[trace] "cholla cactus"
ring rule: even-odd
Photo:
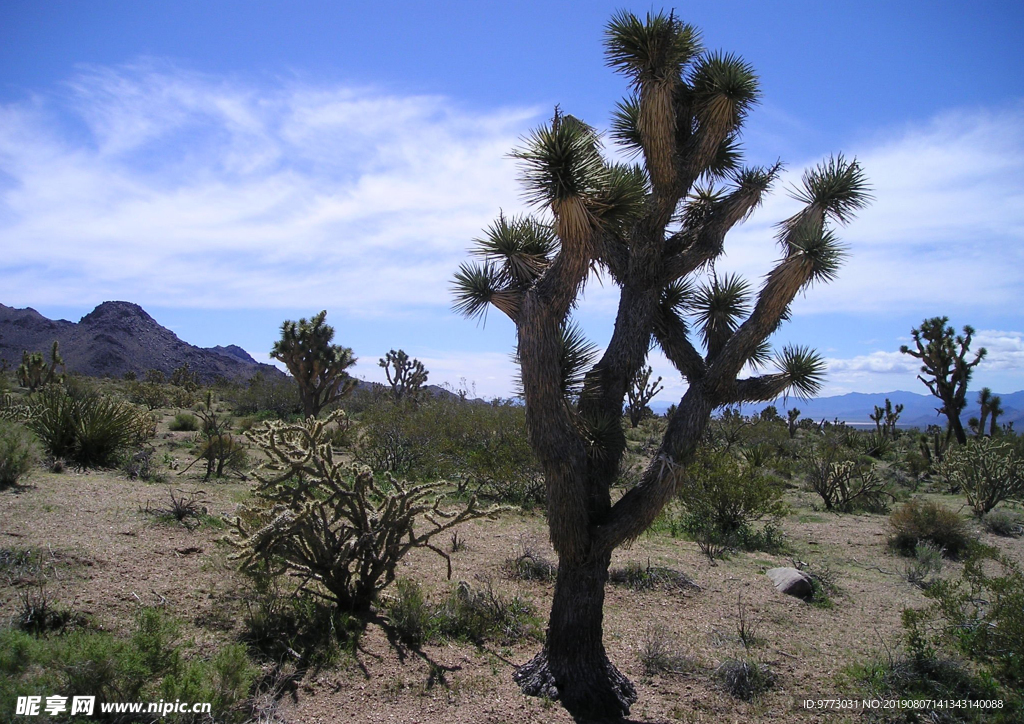
[[[288,573],[302,579],[302,586],[313,585],[323,589],[317,592],[349,611],[366,611],[378,593],[394,580],[398,561],[413,548],[428,548],[447,560],[449,578],[452,564],[448,555],[429,541],[436,535],[466,521],[490,515],[495,509],[479,509],[475,496],[462,510],[450,512],[440,509],[440,482],[410,486],[389,476],[380,484],[370,471],[346,466],[335,459],[326,428],[345,417],[339,410],[323,420],[310,419],[298,424],[270,423],[246,434],[270,459],[253,473],[257,481],[254,493],[259,502],[242,517],[235,517],[233,543],[238,549],[234,556],[246,571],[267,570],[274,574]]]
[[[986,437],[969,439],[968,444],[951,448],[939,469],[940,474],[949,481],[950,486],[962,489],[975,515],[980,518],[1004,500],[1024,500],[1024,463],[1014,453],[1009,444],[996,441]]]

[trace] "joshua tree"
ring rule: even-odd
[[[409,399],[415,402],[418,398],[427,379],[429,373],[418,359],[409,359],[408,355],[402,350],[390,350],[385,357],[380,359],[378,365],[384,369],[395,400]]]
[[[282,325],[282,338],[274,344],[270,356],[283,362],[299,385],[300,397],[305,417],[316,417],[323,407],[349,393],[356,383],[345,371],[357,362],[349,348],[331,344],[334,334],[334,328],[325,324],[326,311],[322,311],[308,321],[302,317],[297,323],[287,319]]]
[[[59,342],[55,339],[52,345],[49,367],[46,363],[42,353],[38,352],[31,353],[24,351],[21,365],[17,368],[16,374],[20,385],[30,388],[30,392],[35,391],[38,387],[60,381],[63,377],[56,375],[57,366],[64,367],[64,361],[59,352]]]
[[[877,432],[885,437],[895,438],[896,432],[896,424],[904,407],[902,404],[897,404],[894,410],[890,400],[886,398],[884,407],[878,406],[874,406],[874,412],[870,415],[870,419],[875,422]]]
[[[979,394],[980,418],[975,430],[977,435],[981,436],[985,434],[985,424],[989,414],[992,395],[989,387],[983,387]]]
[[[970,325],[963,327],[963,335],[956,335],[953,327],[947,326],[948,316],[925,319],[920,327],[910,330],[917,349],[913,350],[905,345],[901,346],[900,352],[922,360],[921,373],[917,376],[944,405],[936,410],[947,417],[949,430],[961,445],[966,443],[966,435],[959,416],[966,405],[966,394],[969,380],[973,370],[987,354],[986,348],[979,349],[973,361],[966,361],[974,331]]]
[[[774,357],[778,371],[739,379],[747,365],[771,363],[766,341],[788,315],[793,297],[812,283],[829,281],[835,276],[843,251],[830,224],[847,222],[868,200],[866,179],[859,165],[838,155],[806,173],[793,194],[804,206],[777,226],[781,257],[756,295],[730,278],[701,284],[694,277],[722,255],[725,234],[757,207],[781,168],[741,167],[738,140],[743,120],[759,94],[753,68],[734,55],[701,51],[697,29],[668,14],[648,15],[645,22],[624,11],[610,21],[605,39],[607,63],[630,79],[633,93],[619,104],[610,134],[643,161],[640,166],[606,162],[595,129],[556,108],[552,121],[534,131],[512,155],[520,161],[527,198],[541,214],[495,221],[473,250],[479,261],[462,264],[454,279],[455,309],[469,317],[483,315],[491,304],[517,325],[517,349],[531,442],[545,473],[550,537],[560,559],[545,645],[535,658],[517,669],[515,677],[525,693],[559,699],[575,717],[617,721],[637,698],[634,687],[607,658],[602,639],[604,589],[612,550],[639,537],[678,490],[683,466],[693,458],[714,409],[744,401],[768,401],[790,390],[809,396],[819,389],[825,368],[821,357],[806,347],[787,347]],[[628,386],[645,363],[653,339],[689,384],[651,462],[638,483],[612,505],[611,488],[618,476],[626,440],[619,421]],[[591,270],[597,269],[621,289],[614,331],[602,355],[593,365],[565,352],[572,309]],[[692,315],[705,347],[703,355],[692,341],[684,315]]]
[[[660,375],[652,384],[649,380],[654,370],[649,366],[639,369],[627,390],[628,403],[627,408],[631,426],[635,428],[649,411],[648,404],[664,387],[658,386],[662,379]]]
[[[787,411],[787,421],[788,431],[791,439],[795,437],[795,434],[799,426],[798,423],[801,412],[798,408],[793,408]]]
[[[997,418],[1005,412],[1001,406],[1001,400],[1000,396],[993,396],[989,403],[989,413],[991,416],[989,435],[994,436],[997,430]],[[984,424],[982,423],[982,429]]]

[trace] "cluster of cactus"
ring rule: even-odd
[[[322,421],[311,417],[298,424],[271,422],[246,434],[269,459],[254,472],[256,503],[234,519],[232,543],[238,548],[233,556],[245,571],[292,575],[345,611],[367,611],[379,592],[395,579],[397,563],[413,548],[428,548],[447,560],[449,577],[452,565],[448,554],[430,542],[437,535],[466,521],[490,515],[495,509],[480,509],[474,496],[463,508],[451,512],[441,509],[440,483],[410,485],[389,476],[379,483],[370,471],[349,467],[335,459],[330,440],[329,425],[342,421],[345,415],[338,410]]]
[[[919,440],[919,446],[922,456],[930,470],[934,465],[942,463],[949,446],[950,434],[948,430],[944,430],[940,427],[935,425],[930,425],[925,433],[920,435]]]
[[[812,458],[808,478],[812,487],[821,497],[827,510],[842,512],[849,512],[857,508],[879,512],[885,510],[887,506],[886,498],[894,500],[893,496],[887,491],[885,482],[869,467],[858,465],[855,461],[840,459],[836,448],[817,455]]]
[[[953,488],[962,490],[975,515],[980,518],[1004,500],[1021,500],[1024,496],[1024,463],[1014,453],[1008,444],[999,442],[988,437],[971,438],[966,445],[955,447],[948,452],[939,470]]]

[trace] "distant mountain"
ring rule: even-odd
[[[801,416],[819,420],[838,420],[853,424],[873,425],[870,418],[875,406],[884,406],[887,397],[895,407],[898,403],[904,405],[899,421],[899,427],[917,427],[923,430],[930,424],[945,425],[947,419],[936,411],[942,403],[934,396],[903,391],[894,391],[883,393],[850,393],[839,396],[817,398],[806,401],[791,397],[784,403],[780,400],[770,403],[745,404],[742,408],[743,413],[749,415],[758,413],[770,404],[775,404],[780,414],[785,415],[785,410],[795,408],[801,409]],[[998,419],[1000,425],[1013,421],[1015,430],[1024,430],[1024,391],[1009,393],[996,393],[1001,399],[1002,414]],[[968,403],[961,417],[966,428],[968,419],[979,416],[978,390],[970,390],[968,394]],[[650,407],[661,414],[673,403],[666,400],[654,401]]]
[[[0,358],[6,358],[13,368],[19,364],[24,350],[43,353],[47,358],[53,341],[58,340],[67,371],[90,376],[120,377],[131,371],[141,378],[148,370],[155,369],[167,375],[186,362],[204,384],[220,378],[247,379],[259,371],[269,376],[282,376],[282,372],[272,365],[258,363],[240,347],[233,345],[205,349],[188,344],[157,322],[137,304],[120,301],[103,302],[77,323],[61,320],[50,320],[31,308],[17,309],[0,304]]]

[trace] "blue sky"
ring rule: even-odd
[[[569,3],[103,2],[5,2],[0,13],[0,302],[75,321],[105,299],[134,300],[193,345],[239,344],[259,358],[271,347],[281,321],[327,309],[338,339],[361,358],[355,374],[379,380],[376,358],[399,346],[426,363],[433,382],[473,383],[480,395],[507,395],[511,390],[513,327],[495,311],[483,328],[450,313],[449,281],[471,240],[499,213],[525,210],[507,153],[527,131],[549,117],[555,104],[601,129],[627,86],[604,65],[601,41],[607,19],[622,6],[644,14],[651,4],[588,2]],[[990,357],[976,371],[974,386],[1007,392],[1024,389],[1024,6],[1016,2],[680,3],[676,14],[701,28],[707,48],[738,52],[758,69],[764,95],[747,122],[744,144],[748,163],[786,162],[786,179],[758,213],[729,237],[719,270],[740,271],[756,282],[776,258],[771,226],[794,208],[784,189],[818,161],[837,151],[859,158],[872,182],[876,201],[841,233],[851,252],[837,282],[810,290],[774,342],[812,344],[831,361],[825,394],[906,389],[923,392],[913,361],[897,352],[923,318],[947,314],[955,326],[973,324]],[[577,314],[596,343],[606,340],[615,303],[614,287],[591,282]],[[651,359],[671,396],[683,388],[656,352]]]

